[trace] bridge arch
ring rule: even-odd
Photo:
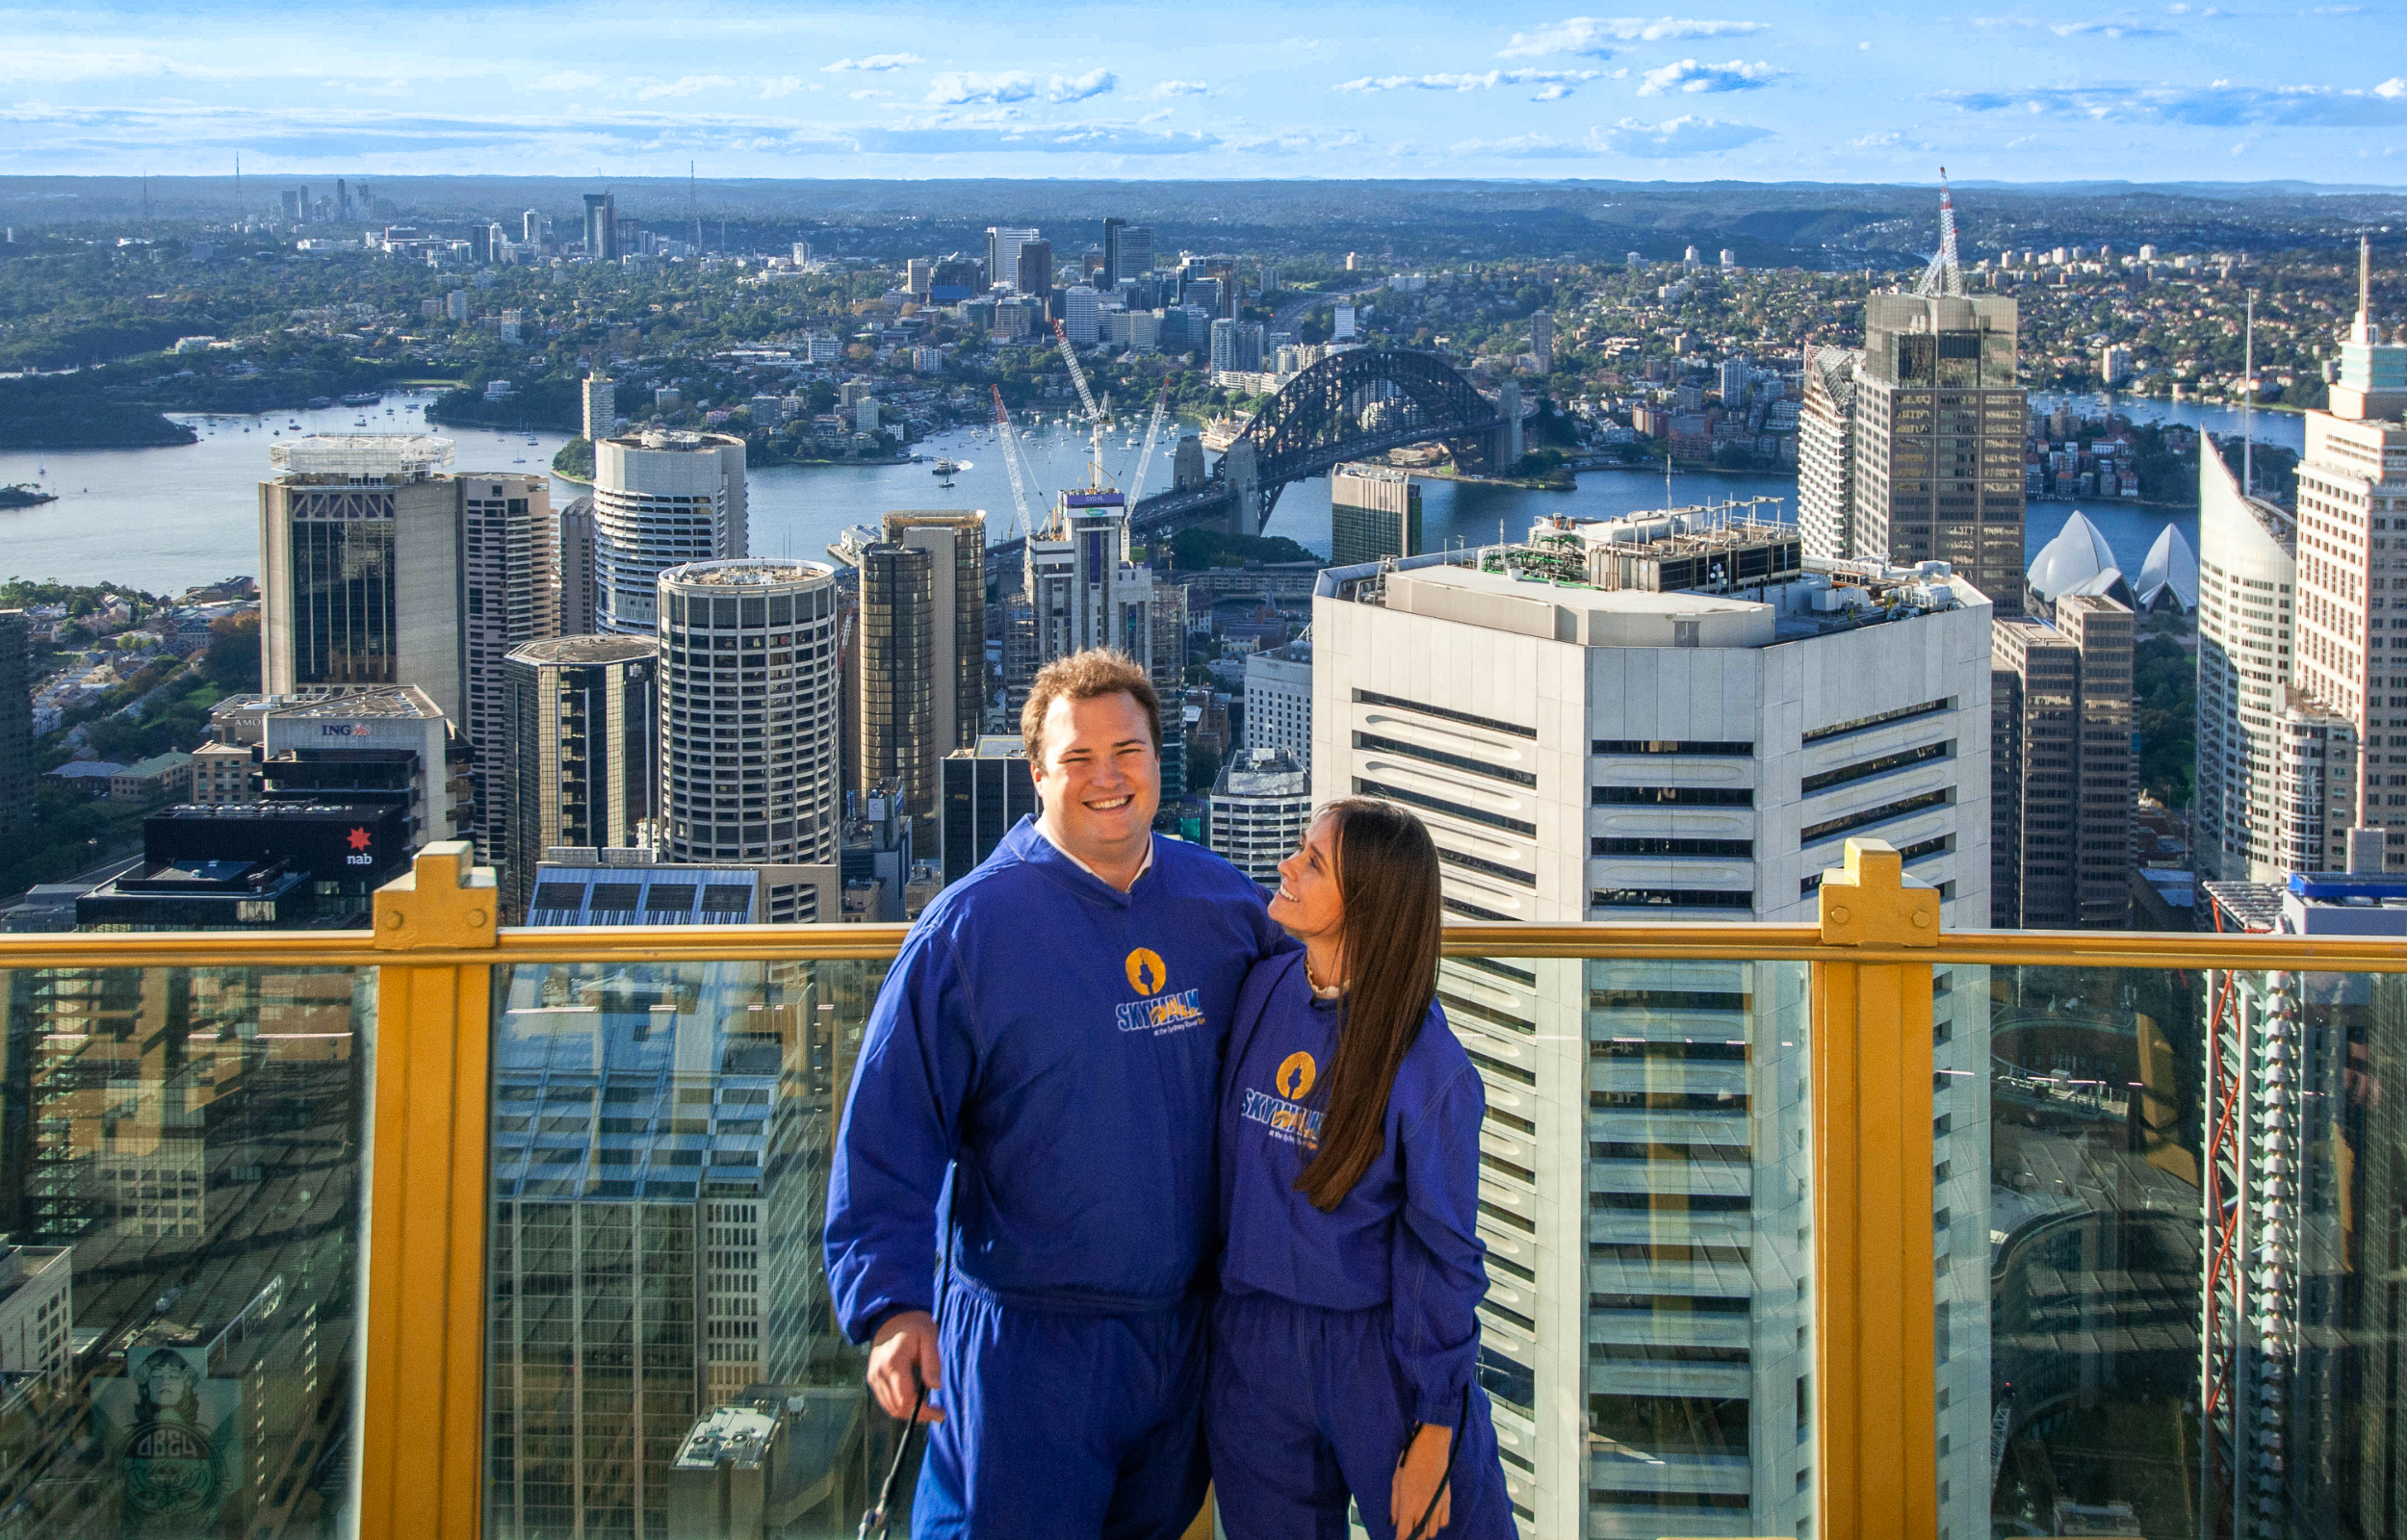
[[[1255,534],[1264,528],[1281,494],[1291,482],[1326,472],[1344,460],[1431,439],[1447,443],[1459,465],[1486,469],[1495,462],[1495,442],[1504,422],[1496,405],[1479,393],[1467,376],[1435,355],[1404,348],[1361,347],[1334,353],[1304,371],[1284,385],[1216,462],[1204,486],[1148,499],[1134,510],[1135,523],[1149,532],[1169,532],[1205,523]],[[1399,402],[1394,421],[1366,428],[1356,408],[1371,397]]]

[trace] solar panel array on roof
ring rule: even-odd
[[[698,871],[675,868],[675,881],[629,881],[635,874],[623,867],[586,870],[547,869],[536,886],[527,918],[532,926],[648,924],[740,924],[753,922],[757,882],[747,871]]]

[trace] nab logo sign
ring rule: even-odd
[[[346,857],[346,864],[351,866],[374,866],[375,859],[369,851],[373,836],[365,827],[353,827],[345,837],[351,853]]]

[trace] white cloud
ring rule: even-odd
[[[1524,135],[1495,140],[1465,140],[1447,146],[1450,152],[1457,155],[1533,159],[1550,159],[1582,157],[1594,154],[1595,150],[1590,145],[1540,135]]]
[[[1646,72],[1638,94],[1654,95],[1675,90],[1684,93],[1710,93],[1753,90],[1766,86],[1787,73],[1761,61],[1751,65],[1737,58],[1721,64],[1705,64],[1692,57]]]
[[[1082,101],[1112,92],[1117,87],[1117,76],[1108,70],[1100,67],[1074,77],[1053,74],[1048,83],[1048,97],[1051,102],[1064,103]]]
[[[1151,123],[1162,121],[1169,119],[1175,116],[1171,109],[1164,108],[1143,115],[1139,119],[1139,123]]]
[[[799,77],[789,75],[763,80],[760,92],[761,99],[767,100],[779,99],[802,91],[818,90],[817,84],[806,82]]]
[[[1465,92],[1508,85],[1562,86],[1566,95],[1569,87],[1599,78],[1602,72],[1591,69],[1568,70],[1493,69],[1482,72],[1443,72],[1419,75],[1367,76],[1336,84],[1332,90],[1351,94],[1401,90]]]
[[[1564,99],[1572,93],[1572,89],[1569,85],[1558,82],[1548,84],[1540,88],[1530,99],[1536,102],[1546,102]]]
[[[1200,81],[1177,80],[1166,80],[1157,84],[1149,94],[1152,99],[1166,99],[1184,96],[1199,96],[1207,94],[1210,89],[1207,83]]]
[[[565,70],[551,73],[537,79],[533,88],[540,91],[586,91],[601,89],[608,84],[604,77],[586,71]]]
[[[1683,115],[1653,125],[1632,118],[1624,118],[1611,128],[1592,130],[1589,140],[1596,149],[1637,158],[1661,159],[1727,152],[1773,136],[1772,130],[1753,125]]]
[[[861,101],[882,98],[888,95],[888,92],[874,89],[861,89],[847,93],[850,100]]]
[[[1513,36],[1498,57],[1516,58],[1566,53],[1601,58],[1611,57],[1614,43],[1672,41],[1756,34],[1771,30],[1765,22],[1662,17],[1651,20],[1642,17],[1600,18],[1578,16]]]
[[[867,71],[877,72],[896,70],[925,63],[920,57],[910,53],[889,53],[867,56],[858,60],[845,58],[822,66],[822,72]]]
[[[1936,99],[1975,112],[2009,111],[2100,122],[2149,122],[2221,129],[2240,126],[2393,128],[2407,126],[2407,78],[2363,90],[2318,86],[2254,87],[2220,80],[2204,87],[2143,86],[2125,84],[1936,93]]]
[[[1031,99],[1036,94],[1037,85],[1034,75],[1017,71],[990,73],[959,71],[948,71],[933,76],[925,100],[936,105],[998,104]]]
[[[722,91],[735,88],[738,83],[730,76],[688,74],[674,81],[649,83],[635,91],[637,100],[654,100],[690,96],[707,91]]]

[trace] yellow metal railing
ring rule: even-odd
[[[1849,840],[1845,868],[1825,878],[1818,925],[1688,924],[1453,925],[1445,933],[1449,955],[1591,959],[1807,962],[1812,969],[1813,1270],[1817,1532],[1861,1540],[1925,1540],[1936,1527],[1932,1238],[1932,967],[1961,964],[2371,972],[2407,966],[2396,942],[2325,937],[2093,933],[1947,933],[1935,890],[1903,885],[1898,853],[1880,841]],[[276,965],[377,969],[366,1256],[365,1395],[360,1436],[360,1540],[476,1540],[481,1529],[493,967],[523,962],[644,963],[881,960],[894,956],[905,931],[895,926],[500,929],[492,873],[473,867],[469,846],[448,841],[421,851],[414,871],[376,894],[373,932],[0,936],[0,969]]]

